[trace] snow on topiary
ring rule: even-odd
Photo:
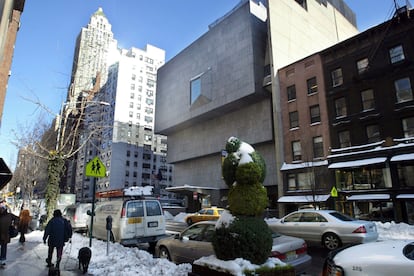
[[[223,178],[229,187],[228,199],[229,205],[228,209],[235,218],[229,221],[227,216],[222,215],[217,224],[213,244],[216,256],[221,259],[226,260],[241,258],[248,260],[255,264],[261,264],[265,262],[270,255],[271,251],[272,243],[271,231],[262,217],[263,212],[268,203],[267,193],[263,183],[266,173],[266,166],[263,158],[252,146],[236,137],[230,137],[226,143],[227,157],[223,160],[222,169]],[[226,223],[222,222],[227,217]]]

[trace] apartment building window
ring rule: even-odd
[[[402,119],[402,123],[404,135],[405,138],[414,137],[414,117],[408,117],[410,118],[406,118]]]
[[[130,161],[128,159],[126,162],[126,166],[129,167],[130,165]]]
[[[365,72],[366,71],[367,71],[369,63],[368,58],[365,58],[358,60],[356,64],[357,64],[358,75],[359,74],[361,74]]]
[[[136,119],[140,119],[140,113],[136,113]]]
[[[288,101],[295,100],[296,98],[296,90],[295,85],[292,85],[287,87],[287,91]]]
[[[297,161],[301,160],[301,146],[300,141],[293,141],[292,144],[292,151],[293,161]]]
[[[339,86],[343,84],[343,80],[342,69],[340,68],[338,68],[334,70],[331,72],[332,83],[332,86],[335,87]]]
[[[413,99],[411,85],[409,77],[401,79],[395,81],[394,83],[396,92],[396,96],[397,100],[398,103],[412,100]]]
[[[134,74],[132,74],[131,78],[132,80],[136,80],[136,75]]]
[[[323,140],[322,136],[316,136],[318,137],[313,137],[313,157],[316,158],[320,158],[324,156],[323,149]]]
[[[399,45],[394,47],[390,49],[389,50],[389,54],[391,63],[396,63],[405,59],[404,53],[402,45]]]
[[[138,167],[138,162],[136,161],[134,161],[133,164],[134,167]]]
[[[307,80],[307,86],[308,94],[310,94],[317,93],[318,89],[316,77],[313,77]]]
[[[339,118],[347,116],[347,110],[346,101],[345,97],[342,97],[335,100],[335,112],[336,118]]]
[[[145,111],[147,114],[153,114],[153,108],[147,107],[146,106]]]
[[[366,128],[366,132],[369,144],[370,143],[379,142],[381,137],[380,136],[379,126],[377,125],[368,125]]]
[[[346,131],[342,131],[338,133],[339,144],[340,148],[344,148],[349,147],[351,146],[350,133],[347,129]]]
[[[314,105],[310,107],[310,112],[311,124],[317,123],[321,121],[320,114],[320,110],[319,105]]]
[[[130,93],[130,98],[133,99],[134,99],[135,95],[134,93]]]
[[[133,102],[130,102],[129,104],[129,108],[133,108],[134,105]]]
[[[294,112],[290,112],[289,115],[290,129],[299,127],[299,123],[298,112],[296,111],[292,111]]]
[[[130,88],[131,90],[135,90],[135,84],[131,84]]]
[[[131,110],[129,113],[129,117],[133,118],[131,117],[133,117],[133,112]]]
[[[369,89],[361,92],[361,96],[363,111],[371,110],[375,109],[374,93],[372,89]]]
[[[125,171],[125,176],[128,177],[129,177],[129,171]]]
[[[129,150],[127,150],[126,155],[128,157],[130,157],[131,153]]]
[[[288,174],[287,179],[288,177],[288,190],[292,191],[296,190],[296,175],[294,174]]]
[[[154,103],[154,100],[149,98],[146,98],[146,104],[151,105],[155,104]]]
[[[196,100],[201,94],[201,80],[199,76],[198,78],[191,80],[190,85],[190,104],[193,104]]]
[[[145,118],[144,119],[146,123],[151,123],[153,120],[153,118],[149,116],[145,116]]]

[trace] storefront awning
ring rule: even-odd
[[[414,194],[400,194],[395,197],[398,199],[414,199]]]
[[[367,159],[357,160],[342,162],[333,163],[328,166],[329,169],[350,168],[353,167],[358,167],[375,164],[383,163],[386,161],[386,157],[378,157],[376,158],[371,158]]]
[[[283,196],[279,198],[277,202],[280,203],[300,203],[319,202],[323,202],[327,200],[330,196],[329,194],[327,195],[318,195],[312,196],[314,195],[298,196]]]
[[[408,154],[404,154],[393,156],[390,160],[391,162],[406,161],[410,160],[414,160],[414,153],[410,153]]]
[[[184,185],[182,186],[168,187],[164,190],[171,192],[195,192],[202,193],[207,191],[216,190],[220,190],[220,188],[212,187],[196,186],[188,185]]]
[[[348,201],[361,201],[378,200],[388,200],[390,199],[390,195],[388,194],[360,194],[356,195],[352,195],[347,198]]]

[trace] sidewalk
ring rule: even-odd
[[[48,246],[40,242],[26,241],[24,247],[21,246],[18,241],[19,236],[12,239],[7,248],[7,259],[5,268],[0,269],[0,276],[43,276],[48,275],[48,267],[46,267],[46,262]],[[92,275],[90,274],[82,274],[78,267],[78,260],[71,257],[70,258],[71,244],[67,243],[64,248],[62,259],[60,266],[60,276],[85,275]],[[56,260],[56,250],[53,256],[53,264]]]

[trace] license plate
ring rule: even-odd
[[[285,254],[286,256],[286,261],[290,261],[296,259],[297,257],[296,251],[290,251]]]
[[[158,222],[156,221],[151,221],[153,222],[148,222],[148,227],[158,227]]]
[[[128,218],[128,224],[133,224],[140,223],[142,222],[142,218],[140,217],[137,217],[133,218]]]

